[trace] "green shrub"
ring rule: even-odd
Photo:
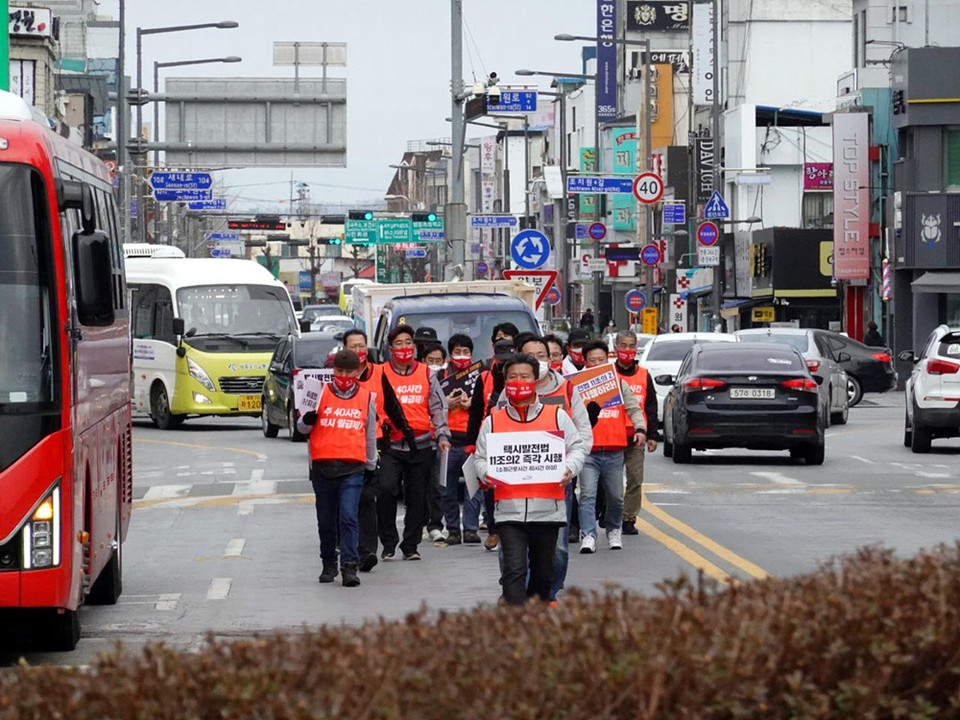
[[[137,655],[107,653],[86,672],[55,667],[19,668],[0,677],[0,718],[137,719],[172,718],[441,718],[447,719],[665,718],[960,718],[960,544],[897,561],[889,551],[871,549],[833,561],[811,575],[745,584],[721,592],[683,579],[662,585],[662,597],[646,598],[630,594],[572,595],[558,607],[483,608],[435,617],[414,614],[402,622],[371,622],[359,628],[338,627],[231,643],[215,643],[196,655],[177,653],[158,644]]]

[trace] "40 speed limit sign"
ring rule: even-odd
[[[645,172],[636,177],[633,184],[633,194],[641,203],[652,204],[660,200],[664,192],[664,186],[661,177],[655,173],[651,172]]]

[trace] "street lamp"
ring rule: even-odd
[[[143,98],[142,59],[142,36],[147,35],[170,33],[202,29],[232,29],[240,26],[236,21],[221,21],[219,22],[203,23],[187,25],[146,28],[138,27],[136,32],[137,96],[137,106],[136,145],[137,155],[144,159],[145,153],[141,148],[142,138],[141,138]],[[140,217],[138,224],[138,234],[141,242],[145,241],[145,185],[141,178],[138,195],[138,213]]]

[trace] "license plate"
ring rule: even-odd
[[[261,397],[258,395],[247,395],[238,397],[238,411],[244,412],[245,411],[259,411],[261,408]]]
[[[730,388],[730,399],[748,400],[775,399],[775,389],[771,388]]]

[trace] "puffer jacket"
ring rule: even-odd
[[[496,503],[495,514],[497,523],[535,523],[561,525],[566,525],[566,505],[564,500],[533,498],[501,500]],[[565,442],[565,464],[572,477],[578,475],[591,448],[584,443],[583,438],[570,416],[561,408],[557,415],[559,428],[563,434]],[[480,478],[485,478],[488,472],[487,455],[487,437],[492,431],[492,417],[487,417],[484,421],[477,439],[475,457],[477,473]],[[528,408],[526,420],[522,419],[516,409],[510,405],[505,410],[515,422],[528,422],[538,417],[545,406],[538,400]]]

